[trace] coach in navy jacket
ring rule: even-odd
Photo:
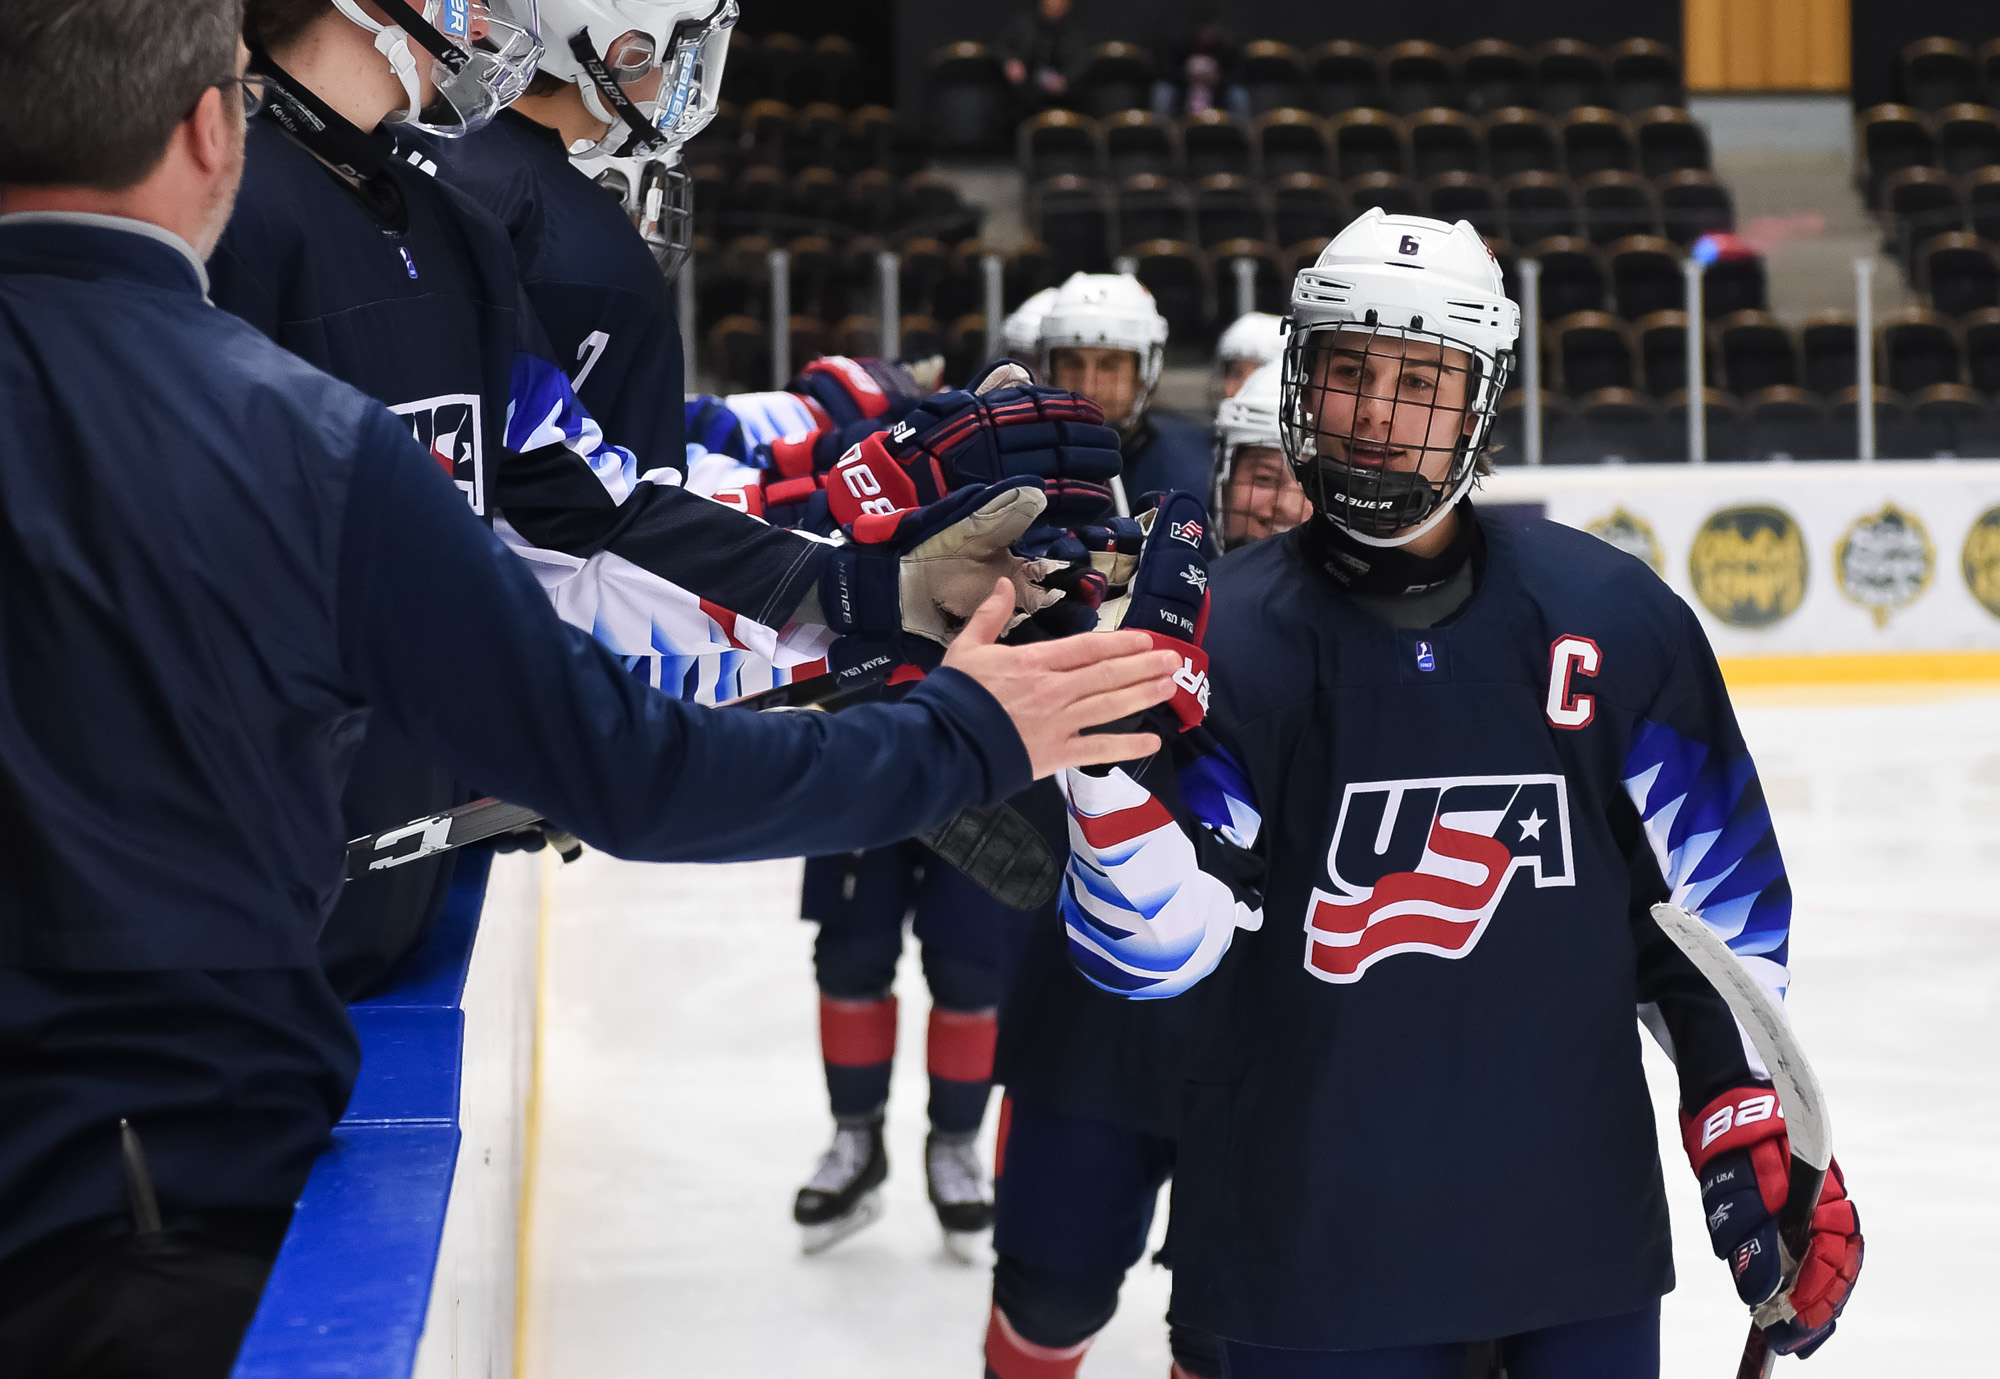
[[[358,1045],[319,965],[314,940],[342,882],[341,780],[370,714],[383,715],[459,773],[623,857],[714,860],[850,850],[910,836],[969,803],[1009,796],[1056,759],[1098,752],[1073,733],[1111,703],[1102,695],[1059,722],[1022,707],[1033,675],[1057,701],[1131,670],[1128,700],[1166,697],[1153,655],[1050,675],[1047,647],[960,652],[904,702],[830,717],[699,710],[646,689],[585,635],[560,623],[526,566],[497,543],[396,417],[208,303],[201,258],[225,221],[243,157],[237,5],[230,0],[84,0],[58,7],[0,3],[0,414],[0,1046],[0,1375],[225,1373],[296,1195],[353,1085]],[[134,1237],[135,1201],[121,1170],[120,1119],[141,1131],[167,1233]],[[99,68],[120,74],[118,100],[85,78]]]

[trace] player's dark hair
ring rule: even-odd
[[[82,186],[117,191],[138,183],[160,162],[172,134],[210,87],[234,77],[244,0],[0,0],[0,183],[40,186]]]
[[[244,32],[247,42],[268,50],[287,44],[314,22],[333,9],[332,0],[246,0],[244,16]]]

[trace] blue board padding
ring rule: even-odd
[[[445,908],[423,943],[398,966],[383,994],[349,1007],[363,1048],[360,1071],[349,1108],[309,1178],[233,1372],[233,1379],[408,1379],[429,1305],[460,1139],[458,1112],[463,1046],[462,997],[492,858],[489,851],[461,853]]]

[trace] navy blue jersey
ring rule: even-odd
[[[570,375],[576,395],[612,440],[634,451],[645,469],[684,466],[684,367],[673,299],[658,264],[618,200],[571,164],[558,133],[513,111],[503,111],[487,128],[464,138],[411,140],[436,165],[439,178],[477,200],[506,227],[524,287],[553,350],[553,357]]]
[[[1646,907],[1669,896],[1701,914],[1767,986],[1784,988],[1790,896],[1763,797],[1710,650],[1692,611],[1640,562],[1568,527],[1488,523],[1484,574],[1472,599],[1445,626],[1404,631],[1370,616],[1315,563],[1305,528],[1237,551],[1215,567],[1209,641],[1214,748],[1173,780],[1174,808],[1129,775],[1069,776],[1074,850],[1060,903],[1078,968],[1104,988],[1139,997],[1177,993],[1210,973],[1189,1047],[1176,1207],[1176,1318],[1233,1339],[1295,1349],[1371,1348],[1493,1337],[1641,1308],[1673,1284],[1666,1202],[1634,1011],[1667,1036],[1687,1108],[1763,1073],[1719,998],[1650,923]]]
[[[680,860],[854,850],[920,832],[963,804],[1017,793],[1029,780],[1026,756],[998,704],[955,670],[935,671],[903,701],[831,716],[702,710],[644,688],[586,635],[560,623],[527,568],[493,539],[398,419],[203,300],[201,266],[166,232],[95,217],[32,215],[0,219],[0,530],[0,893],[0,1257],[68,1225],[123,1210],[116,1119],[130,1114],[148,1141],[163,1208],[288,1205],[353,1082],[355,1041],[318,965],[315,940],[343,878],[340,784],[370,717],[385,719],[430,757],[617,855]]]
[[[1209,428],[1177,412],[1151,407],[1124,443],[1123,487],[1136,510],[1143,494],[1156,491],[1181,491],[1204,497],[1209,491],[1214,460],[1212,438]]]

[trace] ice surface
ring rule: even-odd
[[[812,1376],[816,1379],[977,1379],[988,1278],[946,1256],[922,1187],[924,989],[911,954],[899,979],[904,1023],[888,1133],[892,1163],[886,1219],[819,1258],[802,1258],[788,1205],[830,1136],[816,1046],[809,926],[796,919],[798,863],[721,867],[642,867],[592,857],[558,874],[546,947],[546,1050],[528,1301],[527,1374],[543,1379],[692,1376]],[[1849,1176],[1870,1248],[1864,1277],[1838,1336],[1799,1373],[1812,1377],[1995,1373],[1986,1334],[2000,1290],[2000,1050],[2000,694],[1870,701],[1750,701],[1740,712],[1770,798],[1797,895],[1790,1008],[1830,1098],[1836,1154]],[[1700,1227],[1698,1200],[1672,1130],[1670,1070],[1646,1041],[1663,1128],[1680,1286],[1665,1302],[1664,1375],[1720,1377],[1733,1372],[1746,1321]],[[1162,1322],[1169,1278],[1146,1264],[1129,1278],[1120,1312],[1082,1367],[1086,1379],[1161,1379],[1169,1367]]]

